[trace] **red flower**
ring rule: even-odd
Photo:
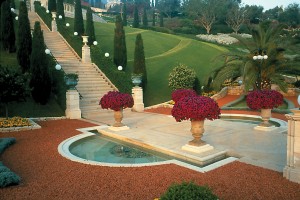
[[[283,95],[280,93],[274,90],[265,90],[259,91],[261,90],[254,90],[256,91],[249,92],[246,98],[246,100],[248,107],[254,110],[265,109],[271,109],[276,108],[282,104],[283,104]]]
[[[183,120],[206,120],[204,119],[212,120],[220,118],[220,109],[217,103],[212,99],[208,97],[202,96],[189,96],[187,97],[181,98],[180,100],[176,102],[172,110],[172,116],[177,120],[175,121],[179,122]]]
[[[196,92],[194,90],[190,89],[178,89],[172,92],[172,100],[175,102],[179,101],[181,98],[189,96],[197,96]]]
[[[100,100],[99,105],[104,109],[111,109],[115,111],[119,111],[120,109],[131,108],[133,107],[134,102],[132,96],[128,94],[117,92],[119,91],[109,91],[108,93],[103,96]]]

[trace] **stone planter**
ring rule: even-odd
[[[123,109],[118,110],[120,111],[114,111],[115,124],[114,122],[113,127],[120,127],[125,126],[123,125],[125,124],[121,123],[123,118]]]
[[[190,130],[194,139],[188,142],[190,143],[187,144],[194,146],[201,146],[206,144],[205,142],[201,140],[202,135],[203,137],[204,129],[204,120],[201,121],[197,120],[192,120],[191,123],[191,130]]]
[[[271,127],[272,125],[269,121],[271,117],[272,112],[271,114],[272,109],[261,109],[261,114],[262,120],[263,122],[259,124],[259,126],[266,127]]]

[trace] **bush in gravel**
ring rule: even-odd
[[[11,185],[15,185],[19,183],[20,181],[20,177],[14,173],[10,171],[8,172],[1,172],[0,175],[0,188],[6,187]]]
[[[8,147],[16,142],[16,139],[14,138],[1,138],[0,141],[0,154]]]
[[[170,186],[167,190],[160,198],[160,200],[186,200],[194,200],[198,199],[207,200],[216,200],[219,198],[214,194],[213,194],[210,188],[206,186],[201,186],[197,185],[192,182],[188,183],[184,182],[180,184],[174,184]]]

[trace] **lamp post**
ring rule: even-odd
[[[255,53],[254,57],[253,55],[253,59],[254,61],[258,60],[259,62],[259,66],[258,64],[259,68],[258,74],[258,78],[257,82],[258,80],[257,86],[260,91],[261,89],[261,84],[262,80],[261,79],[261,75],[263,60],[264,60],[268,59],[268,55],[267,55],[265,50],[258,49],[257,53]]]

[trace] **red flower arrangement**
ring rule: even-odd
[[[197,120],[201,121],[206,119],[210,120],[219,119],[220,117],[220,109],[217,103],[212,99],[208,97],[202,96],[190,96],[182,98],[177,102],[176,102],[171,112],[172,112],[172,116],[175,118],[177,122],[179,122],[183,120]]]
[[[117,91],[109,91],[108,93],[103,96],[100,100],[99,105],[104,109],[111,109],[115,111],[119,111],[122,109],[128,108],[132,108],[134,103],[133,99],[131,95],[125,93],[121,93]]]
[[[179,101],[182,98],[190,96],[197,96],[197,94],[194,90],[190,89],[178,89],[172,92],[172,100],[175,102]]]
[[[247,106],[252,109],[254,110],[265,109],[271,109],[276,108],[282,104],[283,104],[283,95],[280,93],[274,90],[254,90],[256,91],[249,92],[246,98]]]

